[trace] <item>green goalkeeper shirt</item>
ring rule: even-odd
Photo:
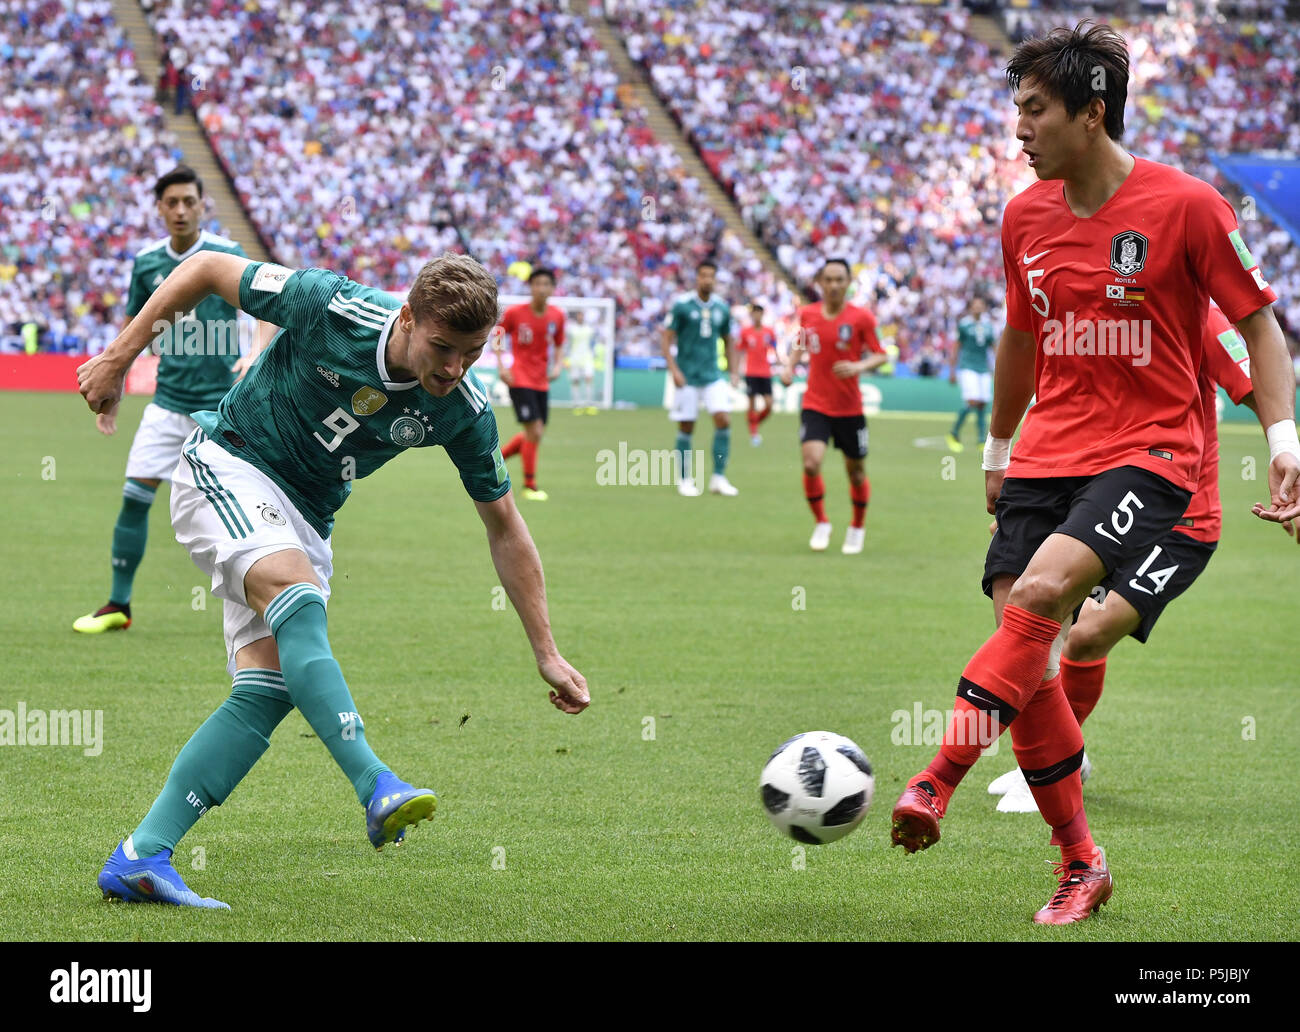
[[[678,297],[665,320],[665,326],[675,332],[677,348],[676,362],[689,386],[705,386],[721,378],[718,357],[718,340],[729,338],[731,331],[730,307],[721,299],[713,295],[708,302],[701,301],[696,291]]]
[[[250,263],[240,281],[240,307],[253,316],[282,327],[247,375],[222,399],[217,412],[194,412],[194,418],[219,445],[261,470],[274,481],[324,539],[331,535],[335,514],[351,490],[352,481],[368,475],[407,448],[441,445],[447,450],[469,495],[477,501],[491,502],[507,494],[511,484],[500,452],[496,422],[484,387],[471,370],[447,397],[433,397],[416,382],[392,382],[385,366],[385,350],[402,302],[393,296],[322,269],[291,270],[269,263]]]

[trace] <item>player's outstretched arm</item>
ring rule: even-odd
[[[861,373],[868,373],[890,362],[890,356],[886,353],[872,353],[859,362]]]
[[[558,378],[565,367],[566,361],[564,357],[564,342],[562,338],[555,346],[550,365],[548,369],[548,382],[552,382]]]
[[[235,307],[239,307],[239,281],[250,259],[224,253],[204,250],[187,259],[175,268],[152,295],[138,314],[104,351],[79,367],[77,371],[80,393],[86,398],[89,408],[96,413],[111,411],[122,398],[125,376],[133,361],[155,338],[163,327],[172,325],[210,294],[218,294]]]
[[[989,429],[989,440],[985,446],[983,467],[986,471],[986,505],[988,513],[995,513],[997,500],[1009,460],[1011,441],[1034,392],[1035,358],[1036,341],[1032,333],[1005,326],[998,345],[998,361],[995,368],[993,398]]]
[[[512,492],[493,502],[474,502],[487,531],[492,559],[505,590],[520,618],[534,652],[541,677],[554,689],[548,694],[552,703],[566,713],[575,714],[586,708],[590,698],[585,678],[560,655],[553,639],[549,622],[542,565],[531,536],[515,505]]]
[[[805,352],[804,335],[801,327],[799,332],[791,342],[785,354],[781,377],[782,383],[788,387],[792,385],[794,371],[800,354]]]
[[[1295,373],[1281,332],[1270,305],[1265,305],[1235,324],[1246,343],[1250,358],[1250,374],[1253,385],[1254,405],[1270,445],[1269,484],[1271,498],[1268,507],[1258,503],[1251,509],[1258,517],[1275,522],[1294,520],[1300,513],[1300,447],[1297,442],[1295,424]]]
[[[110,407],[100,411],[96,416],[96,426],[99,431],[106,436],[112,436],[117,430],[116,420],[119,404],[115,404]],[[124,321],[120,333],[125,331],[132,321],[129,315]]]
[[[498,379],[509,388],[514,387],[513,373],[511,367],[506,365],[503,357],[505,350],[505,342],[507,334],[503,324],[497,323],[489,337],[489,342],[496,358]]]
[[[661,351],[666,361],[668,371],[676,387],[680,388],[685,386],[685,379],[677,364],[673,351],[676,341],[676,335],[673,329],[665,327],[661,339]]]

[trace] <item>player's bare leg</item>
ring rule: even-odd
[[[809,546],[813,551],[825,551],[829,545],[832,528],[825,511],[824,500],[824,483],[820,473],[827,446],[826,442],[818,440],[808,440],[801,443],[804,493],[816,522]]]
[[[548,494],[537,487],[536,476],[538,447],[545,433],[545,422],[536,418],[523,424],[524,439],[520,448],[525,482],[523,493],[525,499],[535,501],[547,501]]]
[[[712,418],[715,429],[712,447],[713,470],[709,483],[709,493],[731,496],[739,495],[738,489],[733,486],[725,476],[725,470],[729,455],[730,443],[730,421],[728,412],[722,411],[712,413]]]
[[[870,485],[865,466],[865,459],[845,458],[845,464],[850,486],[850,495],[853,506],[851,525],[847,530],[842,549],[842,554],[858,554],[862,552],[865,538],[865,515],[870,496]]]
[[[160,478],[128,477],[123,492],[123,503],[115,525],[112,546],[112,582],[109,601],[97,610],[77,619],[72,626],[75,631],[85,634],[97,634],[112,630],[126,630],[131,624],[130,603],[135,572],[144,554],[147,537],[149,515]]]

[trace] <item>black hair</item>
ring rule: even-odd
[[[532,269],[528,277],[527,281],[530,285],[536,278],[543,276],[548,277],[554,286],[556,282],[556,276],[554,270],[548,267],[540,266]]]
[[[1045,36],[1026,39],[1017,47],[1006,68],[1007,83],[1013,92],[1018,91],[1023,81],[1030,78],[1052,98],[1061,100],[1071,121],[1096,97],[1104,102],[1104,126],[1108,136],[1117,142],[1122,138],[1129,71],[1128,48],[1123,36],[1109,26],[1084,20],[1073,28],[1055,27]]]
[[[161,200],[166,189],[173,185],[194,183],[201,198],[204,194],[202,181],[196,172],[188,166],[182,164],[160,177],[155,184],[153,190],[156,200]]]

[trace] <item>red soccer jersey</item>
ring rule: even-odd
[[[837,378],[831,369],[839,361],[860,361],[866,352],[885,353],[877,337],[875,317],[868,309],[847,304],[833,320],[824,316],[821,302],[803,306],[799,311],[800,334],[809,358],[807,389],[801,407],[834,417],[850,417],[862,415],[863,407],[858,377]]]
[[[775,332],[767,327],[750,326],[742,330],[737,348],[745,353],[746,359],[744,376],[771,378],[771,360],[775,345]]]
[[[1211,305],[1205,325],[1203,344],[1204,356],[1199,377],[1204,434],[1204,450],[1197,489],[1180,523],[1175,529],[1199,541],[1217,542],[1220,536],[1222,515],[1218,482],[1219,443],[1217,433],[1216,384],[1223,387],[1234,404],[1239,404],[1253,389],[1249,374],[1249,360],[1244,342],[1217,305]]]
[[[1035,405],[1030,409],[1007,474],[1016,477],[1088,476],[1125,465],[1142,467],[1189,490],[1196,490],[1204,439],[1199,373],[1202,357],[1205,313],[1211,295],[1234,323],[1276,299],[1238,233],[1232,206],[1208,184],[1161,164],[1137,158],[1135,166],[1115,194],[1090,219],[1077,218],[1066,204],[1061,180],[1040,181],[1011,200],[1004,215],[1002,242],[1007,284],[1007,324],[1036,338]]]
[[[549,390],[548,365],[551,346],[558,348],[563,345],[565,320],[563,310],[549,305],[541,316],[534,314],[530,304],[525,302],[507,309],[499,325],[504,333],[509,335],[513,360],[512,371],[515,387],[543,391]]]

